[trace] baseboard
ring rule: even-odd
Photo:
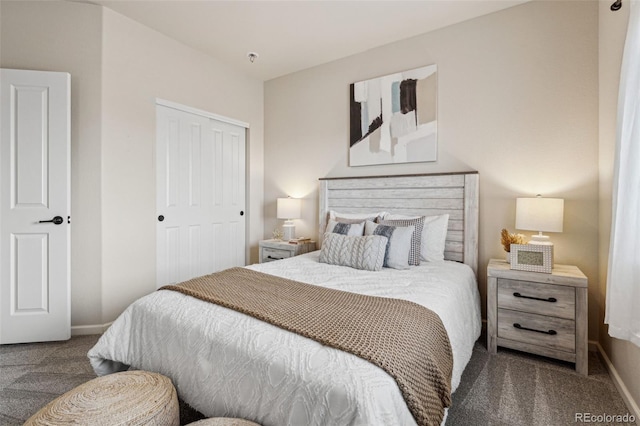
[[[592,345],[601,357],[615,385],[622,397],[627,407],[634,416],[636,420],[636,424],[640,426],[640,409],[637,402],[632,397],[628,389],[622,380],[614,366],[599,342],[592,341],[588,342],[591,350]]]
[[[103,334],[110,326],[114,322],[110,322],[105,324],[99,325],[94,325],[72,326],[71,329],[71,336],[92,335],[99,334]]]

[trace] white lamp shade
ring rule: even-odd
[[[277,219],[297,219],[301,217],[301,200],[292,198],[277,198]]]
[[[516,229],[546,232],[562,232],[563,226],[564,199],[555,198],[546,198],[539,197],[535,198],[517,198],[516,207]]]

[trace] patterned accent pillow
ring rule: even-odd
[[[386,247],[385,258],[383,266],[396,269],[407,269],[409,266],[408,260],[411,247],[411,239],[415,228],[414,226],[400,227],[377,224],[368,220],[365,224],[365,236],[370,235],[382,235],[388,238]]]
[[[380,271],[383,266],[387,241],[387,238],[380,236],[348,236],[332,233],[326,233],[319,257],[319,262],[342,266],[346,266],[358,269],[373,271]]]
[[[333,233],[352,236],[362,236],[364,232],[364,221],[353,223],[346,223],[330,220],[328,224],[325,233]]]
[[[419,265],[421,260],[421,243],[425,217],[421,217],[413,219],[383,220],[378,221],[379,224],[384,225],[405,227],[410,226],[414,226],[415,228],[411,240],[411,246],[409,254],[409,265]]]
[[[339,223],[336,223],[331,233],[335,233],[344,235],[348,235],[349,232],[352,227],[352,224],[350,224],[338,222]]]

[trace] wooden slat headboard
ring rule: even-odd
[[[319,203],[319,236],[321,241],[326,227],[328,211],[333,210],[346,213],[359,213],[385,211],[396,214],[432,216],[446,213],[450,215],[445,251],[445,259],[462,262],[469,265],[477,276],[478,258],[478,222],[479,176],[477,172],[386,176],[338,178],[320,178]]]

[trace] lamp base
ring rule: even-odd
[[[538,245],[551,246],[551,263],[552,269],[555,265],[554,254],[554,244],[550,240],[549,236],[545,235],[541,233],[534,235],[533,234],[531,239],[528,244],[534,245]]]
[[[295,226],[292,221],[285,221],[282,228],[283,232],[282,240],[287,241],[289,241],[295,238]]]
[[[540,234],[535,234],[537,235],[532,235],[531,239],[528,243],[528,244],[541,245],[549,245],[553,246],[553,244],[550,240],[549,236]]]

